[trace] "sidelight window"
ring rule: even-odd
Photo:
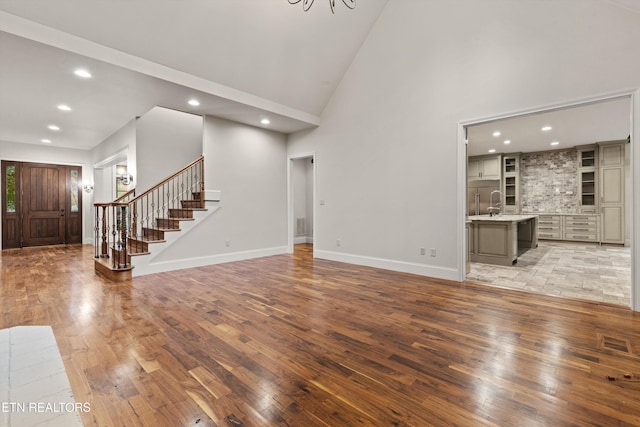
[[[16,165],[8,165],[6,168],[6,212],[16,212]]]
[[[70,208],[71,212],[79,212],[79,205],[78,174],[78,170],[70,170],[70,193],[71,201]]]

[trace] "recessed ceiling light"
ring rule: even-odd
[[[504,144],[508,144],[507,145],[511,143],[511,140],[506,140],[505,139]]]
[[[501,134],[501,132],[499,131],[495,131],[494,133],[493,131],[493,136],[496,137],[500,136]]]
[[[55,131],[59,131],[60,129],[60,127],[56,125],[52,125],[54,124],[48,126],[48,129]]]
[[[267,125],[271,123],[269,119],[265,118],[264,117],[261,121],[261,122],[263,125]]]
[[[490,153],[494,153],[497,151],[495,149],[491,149],[487,151]]]
[[[549,131],[553,128],[552,127],[547,125],[547,126],[542,127],[541,130],[547,132],[545,131]]]
[[[559,145],[559,142],[558,141],[554,141],[550,143],[550,145],[555,146]]]
[[[41,142],[46,143],[50,143],[53,142],[49,139],[41,139]]]
[[[74,72],[75,75],[84,78],[90,78],[92,77],[91,73],[84,69],[76,69]]]
[[[68,106],[64,104],[61,104],[57,106],[58,109],[62,111],[71,111],[71,108]]]
[[[200,104],[200,102],[199,101],[195,99],[192,99],[188,101],[188,104],[192,106],[199,106]]]

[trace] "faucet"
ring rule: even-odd
[[[490,193],[490,198],[488,210],[490,216],[493,216],[494,214],[498,215],[500,211],[500,207],[497,207],[501,205],[502,194],[500,190],[495,190]],[[494,208],[493,204],[493,196],[496,192],[497,193],[501,196],[500,197]],[[497,210],[497,214],[495,213]]]

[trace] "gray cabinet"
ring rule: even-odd
[[[574,241],[597,242],[599,241],[598,219],[598,215],[568,215],[564,217],[564,240]]]
[[[568,241],[599,242],[600,238],[599,216],[596,214],[540,214],[538,220],[538,238],[542,240],[564,240]]]
[[[520,214],[520,154],[508,154],[503,156],[503,170],[502,191],[503,195],[502,206],[502,212],[510,214]]]
[[[597,213],[598,205],[598,147],[593,145],[578,147],[578,199],[579,209],[581,213]]]
[[[600,193],[601,237],[602,243],[607,243],[624,244],[625,236],[625,184],[624,161],[624,141],[600,144],[600,177],[599,181]]]
[[[559,240],[563,239],[563,225],[562,216],[558,215],[549,215],[543,214],[538,216],[538,239],[544,239]]]
[[[501,155],[492,155],[488,156],[477,156],[468,158],[467,173],[467,177],[469,181],[478,180],[497,180],[501,179]]]

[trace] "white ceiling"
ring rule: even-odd
[[[631,101],[629,96],[611,100],[567,108],[525,115],[475,125],[467,127],[467,152],[469,156],[489,154],[489,149],[495,149],[497,153],[530,152],[570,148],[575,146],[600,142],[626,139],[630,135],[631,123]],[[546,131],[540,130],[545,126],[551,126],[552,130]],[[500,131],[500,136],[492,136],[495,131]],[[553,146],[549,145],[556,140],[560,144]],[[505,145],[504,140],[510,140],[511,144]]]
[[[209,114],[257,126],[261,118],[268,117],[272,122],[267,128],[288,133],[318,125],[320,114],[388,0],[362,0],[353,11],[338,1],[333,15],[328,1],[317,0],[307,13],[301,3],[292,5],[286,0],[194,0],[187,2],[171,0],[104,1],[98,0],[0,0],[0,130],[0,140],[38,144],[42,138],[52,139],[54,145],[87,149],[95,146],[135,117],[143,114],[155,105],[202,114]],[[71,73],[77,66],[89,69],[94,77],[88,80],[79,79]],[[60,103],[68,103],[74,110],[63,114],[54,107]],[[186,100],[197,97],[202,104],[196,109],[187,105]],[[58,124],[63,130],[54,133],[47,129],[48,124]]]
[[[335,14],[331,14],[330,1],[316,0],[309,12],[304,12],[302,2],[292,5],[286,0],[116,0],[0,0],[0,141],[39,144],[42,138],[50,138],[55,146],[89,149],[100,143],[131,120],[157,105],[198,114],[208,114],[256,126],[264,116],[272,121],[266,128],[288,133],[317,126],[323,109],[388,0],[360,0],[352,11],[337,0]],[[624,139],[629,133],[628,102],[619,101],[580,109],[525,116],[470,128],[469,155],[485,154],[490,147],[500,152],[535,151],[549,149],[549,138],[560,141],[559,148],[605,140]],[[635,12],[640,12],[640,0],[608,0]],[[91,80],[80,80],[71,73],[77,67],[85,67],[95,75]],[[64,114],[54,107],[60,103],[67,103],[75,110]],[[551,124],[555,129],[546,135],[539,131],[542,121]],[[502,127],[501,141],[491,136],[497,123]],[[202,104],[192,108],[185,102],[195,96]],[[58,132],[47,130],[49,123],[63,128]],[[500,142],[507,137],[513,141],[508,147]]]

